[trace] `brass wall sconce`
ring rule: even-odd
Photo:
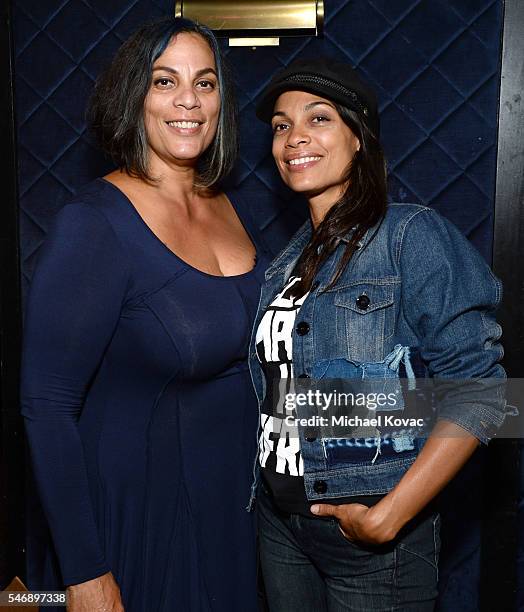
[[[324,0],[175,0],[175,16],[188,18],[206,25],[219,37],[228,37],[230,46],[255,46],[278,45],[280,36],[321,36],[323,31],[324,13]]]

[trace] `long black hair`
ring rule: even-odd
[[[347,241],[343,255],[327,288],[334,286],[349,263],[366,232],[380,223],[386,213],[387,203],[387,174],[383,150],[378,138],[356,112],[339,104],[335,104],[335,108],[344,122],[352,131],[360,142],[360,148],[355,153],[346,171],[346,187],[342,196],[329,210],[322,221],[314,231],[299,260],[298,269],[301,281],[295,290],[305,292],[309,290],[314,278],[322,265],[334,251],[342,240]]]
[[[211,144],[197,162],[197,187],[215,189],[230,171],[235,163],[238,147],[236,108],[231,77],[213,33],[206,27],[186,19],[166,17],[144,25],[123,43],[109,66],[98,78],[88,109],[88,119],[102,149],[112,157],[117,166],[131,175],[152,183],[156,179],[148,174],[148,150],[144,119],[144,102],[151,84],[153,64],[164,51],[174,35],[183,32],[197,33],[209,44],[215,59],[221,103],[217,131]]]

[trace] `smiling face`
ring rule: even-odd
[[[295,192],[303,193],[309,200],[326,209],[333,205],[344,192],[348,167],[355,153],[360,147],[359,140],[341,118],[332,102],[315,94],[299,91],[287,91],[279,96],[275,104],[272,120],[273,138],[272,152],[280,174],[285,183]]]
[[[149,158],[149,169],[154,173],[166,165],[194,166],[197,160],[208,147],[216,134],[220,109],[220,99],[214,55],[207,42],[198,34],[183,32],[174,36],[165,50],[154,63],[151,85],[144,104],[144,122],[148,140]]]

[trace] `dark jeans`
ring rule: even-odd
[[[283,514],[275,507],[267,493],[260,486],[258,505],[261,566],[270,612],[403,612],[407,611],[428,612],[433,610],[437,594],[438,556],[440,548],[439,529],[439,515],[428,513],[417,518],[390,544],[370,547],[350,543],[342,534],[335,519],[308,518],[297,514]]]

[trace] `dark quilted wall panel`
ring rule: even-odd
[[[270,136],[266,127],[253,117],[253,100],[274,71],[299,54],[312,55],[323,52],[353,63],[378,89],[383,122],[382,129],[391,175],[390,193],[393,200],[419,202],[436,208],[457,224],[489,261],[491,255],[502,0],[325,0],[326,16],[325,37],[319,41],[302,38],[282,40],[279,48],[225,49],[237,78],[242,154],[232,181],[244,189],[276,250],[305,216],[304,207],[280,184],[270,157]],[[96,75],[123,39],[144,20],[172,11],[171,0],[14,0],[16,53],[17,114],[19,141],[22,267],[26,281],[30,276],[35,256],[55,212],[80,185],[110,169],[93,146],[84,124],[84,105]],[[481,457],[447,494],[441,586],[440,610],[465,612],[478,609],[478,570],[480,550],[481,491],[463,483],[481,480],[482,461]]]
[[[125,38],[142,22],[166,12],[167,3],[143,0],[114,0],[110,2],[73,0],[21,0],[14,3],[14,18],[16,61],[16,84],[18,136],[21,241],[23,275],[26,281],[30,276],[35,255],[54,214],[78,187],[109,168],[94,148],[87,134],[84,119],[85,102],[97,74]]]
[[[264,126],[253,119],[253,99],[273,72],[298,54],[313,55],[321,51],[352,62],[377,86],[381,102],[383,134],[391,172],[391,197],[396,200],[420,202],[435,207],[455,222],[489,260],[490,255],[494,181],[501,9],[501,0],[326,0],[326,32],[323,40],[285,39],[278,48],[240,49],[227,50],[237,78],[241,114],[242,154],[234,181],[255,195],[252,201],[269,224],[293,228],[303,217],[303,209],[280,185],[269,156],[269,135]],[[16,71],[17,85],[23,270],[26,278],[30,276],[34,257],[54,213],[77,187],[109,168],[91,144],[84,122],[85,101],[98,72],[124,38],[143,20],[171,11],[171,3],[164,0],[57,0],[53,1],[15,0]],[[277,244],[286,239],[283,233],[277,237]]]
[[[454,221],[489,260],[491,253],[492,223],[502,4],[495,0],[408,0],[326,0],[326,34],[323,40],[288,39],[281,41],[280,48],[238,49],[230,50],[228,54],[236,72],[241,107],[242,161],[240,175],[245,185],[265,192],[268,186],[274,192],[278,190],[269,153],[269,134],[253,123],[253,100],[275,70],[299,54],[312,56],[318,53],[326,53],[353,63],[377,87],[381,103],[382,129],[391,175],[390,196],[395,200],[417,202],[432,206]],[[287,207],[287,195],[282,195],[282,204]]]

